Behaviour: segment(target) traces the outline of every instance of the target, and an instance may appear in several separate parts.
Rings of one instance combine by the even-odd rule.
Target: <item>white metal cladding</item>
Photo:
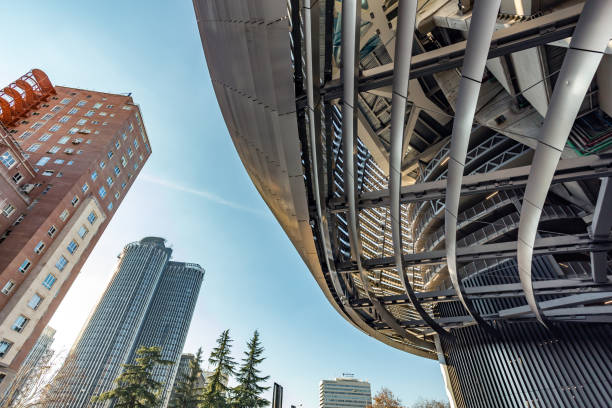
[[[209,70],[230,134],[249,175],[313,274],[329,301],[345,318],[365,332],[393,346],[428,358],[438,358],[434,350],[436,334],[476,325],[492,328],[491,337],[503,319],[518,322],[535,320],[538,314],[526,308],[526,292],[521,289],[521,254],[517,263],[517,239],[522,223],[524,187],[532,183],[529,170],[546,110],[554,111],[553,90],[560,86],[560,73],[565,57],[574,53],[551,43],[572,36],[585,5],[560,1],[535,2],[523,1],[416,1],[415,33],[401,34],[400,19],[415,2],[390,0],[347,1],[321,0],[195,2],[195,7]],[[601,215],[611,196],[608,178],[612,174],[607,153],[612,142],[612,121],[597,105],[611,90],[596,88],[607,71],[599,71],[597,81],[585,81],[585,96],[577,95],[579,122],[570,117],[573,137],[564,148],[559,168],[539,194],[549,196],[538,221],[532,263],[533,297],[546,306],[544,313],[558,324],[579,320],[584,323],[612,322],[612,307],[600,301],[612,293],[608,255],[612,245],[608,224]],[[290,116],[285,128],[270,125],[281,119]],[[273,60],[279,64],[267,65],[271,55],[286,57]],[[603,44],[610,40],[605,32],[597,38]],[[580,296],[582,290],[598,292],[591,296]],[[227,43],[229,51],[216,46]],[[272,104],[270,94],[278,95]]]

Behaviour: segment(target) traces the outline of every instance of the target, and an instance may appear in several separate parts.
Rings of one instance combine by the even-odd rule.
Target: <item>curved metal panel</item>
[[[462,181],[471,130],[488,53],[488,48],[493,32],[501,0],[479,0],[475,4],[468,36],[465,57],[456,105],[456,109],[451,140],[450,157],[448,164],[448,172],[445,213],[446,252],[449,276],[461,302],[470,315],[480,324],[486,327],[490,327],[482,318],[466,294],[462,283],[458,276],[456,254],[457,215],[458,215]]]
[[[540,323],[546,325],[533,291],[532,270],[533,249],[543,205],[546,199],[554,173],[566,143],[571,128],[577,115],[583,100],[612,34],[612,0],[591,0],[586,3],[578,22],[562,66],[541,131],[529,176],[522,206],[517,246],[517,257],[520,280],[529,306]]]

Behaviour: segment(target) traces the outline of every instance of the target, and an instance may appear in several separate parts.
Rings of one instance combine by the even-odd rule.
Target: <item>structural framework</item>
[[[609,256],[612,245],[612,154],[612,1],[511,0],[462,1],[436,0],[214,0],[193,0],[210,75],[229,132],[249,176],[306,263],[331,305],[347,320],[372,337],[404,351],[440,361],[451,401],[460,407],[571,406],[612,406],[612,347],[612,285]]]

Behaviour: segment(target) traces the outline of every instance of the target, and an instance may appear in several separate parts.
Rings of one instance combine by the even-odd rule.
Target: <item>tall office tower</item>
[[[148,158],[151,151],[139,109],[130,96],[105,93],[58,86],[54,87],[42,71],[35,69],[0,91],[0,226],[0,379],[12,377],[32,348],[78,274],[85,261]],[[9,381],[3,381],[0,385],[1,392]]]
[[[190,362],[195,359],[195,354],[185,353],[181,355],[177,368],[176,374],[174,380],[170,401],[172,400],[175,391],[180,381],[191,374],[190,369]],[[207,383],[207,373],[203,372],[198,376],[196,387],[201,388],[205,388]]]
[[[44,376],[48,375],[48,371],[45,367],[49,362],[53,356],[54,352],[51,348],[55,336],[56,330],[47,325],[20,367],[10,384],[7,385],[5,390],[0,398],[0,406],[19,406],[19,401],[23,401],[23,398],[29,398],[42,391],[36,387],[44,385]]]
[[[199,265],[169,261],[172,250],[165,246],[164,238],[148,237],[137,242],[128,244],[120,256],[120,262],[111,281],[85,326],[82,330],[58,376],[58,380],[52,385],[53,401],[47,404],[48,408],[71,407],[108,407],[107,403],[90,404],[91,397],[113,389],[113,382],[121,373],[123,364],[132,362],[139,346],[158,346],[162,348],[162,357],[175,363],[169,366],[156,368],[154,378],[164,384],[163,399],[167,403],[204,274],[203,270]]]
[[[359,330],[399,350],[440,362],[450,402],[460,407],[612,407],[612,216],[612,48],[612,0],[529,0],[419,1],[252,0],[246,8],[236,0],[193,0],[211,80],[231,138],[249,176],[301,256],[332,307]]]
[[[364,408],[370,406],[372,402],[371,393],[371,387],[369,382],[357,380],[353,378],[342,377],[334,380],[322,380],[320,383],[320,408]]]

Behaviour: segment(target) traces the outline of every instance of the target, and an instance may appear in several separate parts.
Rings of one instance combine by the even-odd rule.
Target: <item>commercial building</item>
[[[0,406],[18,406],[26,403],[25,401],[35,396],[41,392],[46,380],[44,379],[49,373],[48,367],[55,351],[50,347],[54,341],[56,330],[49,326],[46,326],[42,333],[25,359],[12,381],[8,380],[5,390],[0,398]]]
[[[46,404],[45,408],[73,407],[109,407],[108,403],[90,403],[91,397],[110,390],[114,387],[113,381],[122,373],[122,365],[133,361],[140,346],[157,346],[162,348],[162,358],[174,362],[174,364],[155,368],[154,379],[164,384],[161,399],[167,404],[179,364],[180,358],[205,271],[197,264],[170,261],[172,250],[166,246],[163,238],[147,237],[127,245],[120,256],[120,262],[111,281],[72,348],[52,387],[53,402]]]
[[[371,388],[370,383],[366,381],[362,381],[352,378],[343,377],[332,380],[321,380],[319,387],[320,399],[319,408],[365,408],[372,405]]]
[[[0,286],[0,379],[10,380],[32,348],[78,274],[82,266],[148,158],[151,150],[140,112],[130,96],[91,91],[53,85],[43,71],[34,69],[0,91]],[[9,381],[1,381],[1,393]]]
[[[355,1],[270,0],[249,2],[193,0],[209,72],[229,133],[250,178],[295,246],[333,308],[358,329],[395,348],[440,362],[451,403],[459,407],[575,406],[612,407],[612,301],[610,272],[612,184],[612,81],[612,1],[517,0]]]

